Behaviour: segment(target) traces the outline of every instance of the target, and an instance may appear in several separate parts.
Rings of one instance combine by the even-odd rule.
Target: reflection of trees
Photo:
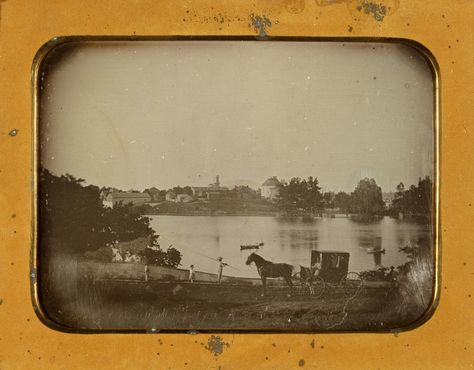
[[[382,222],[383,218],[382,216],[374,215],[370,216],[358,215],[351,215],[351,217],[349,217],[349,220],[354,223],[357,224],[363,225],[378,224]]]
[[[382,265],[382,253],[378,253],[377,251],[381,251],[382,247],[382,238],[379,233],[374,230],[360,230],[360,231],[356,238],[358,243],[359,247],[366,248],[367,252],[373,255],[374,262],[374,266],[378,267]]]
[[[319,240],[318,231],[314,229],[310,230],[292,229],[294,230],[280,230],[279,234],[280,240],[280,245],[284,246],[295,247],[309,247],[312,249],[317,249]]]
[[[359,232],[357,236],[358,245],[361,247],[366,248],[370,248],[374,247],[374,240],[376,237],[375,231],[371,230],[366,230]]]

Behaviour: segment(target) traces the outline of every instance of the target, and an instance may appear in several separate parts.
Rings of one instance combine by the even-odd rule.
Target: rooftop
[[[278,180],[276,176],[274,176],[269,178],[263,183],[262,187],[263,186],[276,186],[280,185],[280,181]]]

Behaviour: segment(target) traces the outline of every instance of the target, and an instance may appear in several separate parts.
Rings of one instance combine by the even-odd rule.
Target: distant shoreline
[[[271,217],[281,219],[297,220],[300,219],[312,219],[335,218],[351,218],[351,215],[342,214],[338,214],[334,217],[322,216],[282,216],[277,213],[273,214],[269,214],[265,213],[259,214],[252,213],[252,214],[243,213],[221,214],[188,214],[166,213],[161,213],[157,214],[142,214],[146,217],[157,216],[187,216],[192,217],[197,216],[220,217]]]
[[[247,216],[248,217],[280,217],[276,214],[259,214],[251,213],[253,214],[240,213],[236,213],[228,214],[230,213],[222,214],[210,214],[204,213],[200,214],[196,213],[185,214],[173,213],[158,213],[156,214],[144,214],[142,215],[147,217],[154,216],[187,216],[191,217],[198,216],[219,217]]]

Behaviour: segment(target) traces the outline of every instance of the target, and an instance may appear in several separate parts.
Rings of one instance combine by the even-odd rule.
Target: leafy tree
[[[341,211],[345,213],[349,213],[351,209],[351,205],[352,199],[350,194],[343,192],[339,192],[335,195],[334,200],[334,205],[335,207],[340,209]]]
[[[142,216],[139,208],[129,204],[124,205],[119,203],[112,208],[107,209],[104,215],[104,220],[108,226],[113,242],[124,241],[122,242],[131,241],[143,237],[150,237],[152,245],[156,243],[158,237],[149,225],[150,219],[147,217]]]
[[[227,195],[231,198],[248,199],[256,199],[260,198],[259,192],[251,188],[250,186],[246,185],[239,185],[228,191]]]
[[[181,261],[182,257],[181,253],[175,248],[171,246],[167,248],[166,252],[166,256],[165,265],[168,266],[175,267],[179,266]]]
[[[404,210],[406,206],[405,197],[405,187],[403,183],[404,182],[400,182],[398,186],[397,184],[396,190],[393,201],[392,200],[391,210],[390,210],[393,215],[397,215]]]
[[[40,169],[38,210],[39,214],[39,242],[42,253],[47,257],[59,254],[79,254],[102,260],[111,260],[112,256],[108,247],[119,242],[128,242],[142,240],[146,240],[147,244],[164,255],[161,259],[156,257],[156,263],[169,266],[178,266],[182,255],[174,248],[170,248],[165,252],[161,251],[158,241],[158,236],[150,226],[148,217],[141,216],[140,209],[130,204],[126,205],[117,205],[112,208],[105,208],[99,196],[100,188],[90,185],[84,187],[84,180],[76,178],[70,175],[55,176],[46,169]]]
[[[179,266],[181,261],[182,257],[181,253],[176,249],[171,246],[165,251],[164,251],[159,248],[147,248],[143,251],[142,255],[144,258],[147,264],[164,266],[175,267]]]
[[[420,178],[417,185],[411,185],[408,190],[406,190],[404,184],[400,183],[397,187],[394,199],[390,211],[392,215],[396,216],[400,213],[411,216],[420,217],[427,219],[431,216],[432,209],[433,185],[431,180],[428,176],[422,179]]]
[[[334,208],[335,206],[335,193],[333,192],[324,192],[322,196],[322,201],[324,208]]]
[[[322,200],[321,187],[320,187],[317,179],[310,176],[307,180],[303,179],[303,180],[298,177],[293,178],[287,183],[284,181],[279,184],[279,193],[276,199],[277,205],[280,209],[291,215],[296,214],[301,211],[314,213],[322,208],[323,204]]]
[[[352,201],[351,207],[354,212],[358,214],[363,216],[370,217],[383,214],[385,207],[384,200],[383,202],[381,188],[377,185],[374,179],[365,178],[360,180],[354,191],[351,195]]]
[[[423,179],[419,179],[418,185],[416,188],[416,193],[414,205],[414,210],[413,208],[414,213],[425,216],[430,216],[432,211],[433,189],[433,185],[431,180],[428,176]]]
[[[186,194],[191,196],[193,195],[192,188],[189,186],[182,187],[180,186],[175,186],[170,190],[176,194]]]
[[[99,188],[91,185],[83,186],[84,179],[77,179],[70,175],[55,176],[46,169],[41,169],[39,176],[39,197],[38,201],[39,241],[45,253],[82,253],[86,251],[96,250],[114,241],[114,237],[109,226],[106,222],[105,215],[107,211],[103,206],[99,194]]]
[[[144,193],[146,193],[151,196],[152,201],[156,201],[160,200],[160,190],[155,187],[150,187],[152,188],[146,189],[145,188]]]

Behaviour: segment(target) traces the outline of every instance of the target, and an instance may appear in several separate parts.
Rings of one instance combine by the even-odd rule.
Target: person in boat
[[[223,262],[223,258],[222,257],[218,257],[217,259],[218,263],[218,283],[220,284],[222,276],[223,270],[224,267],[228,265],[228,264]]]
[[[192,263],[189,268],[189,274],[188,281],[191,283],[195,282],[194,281],[194,266]]]

